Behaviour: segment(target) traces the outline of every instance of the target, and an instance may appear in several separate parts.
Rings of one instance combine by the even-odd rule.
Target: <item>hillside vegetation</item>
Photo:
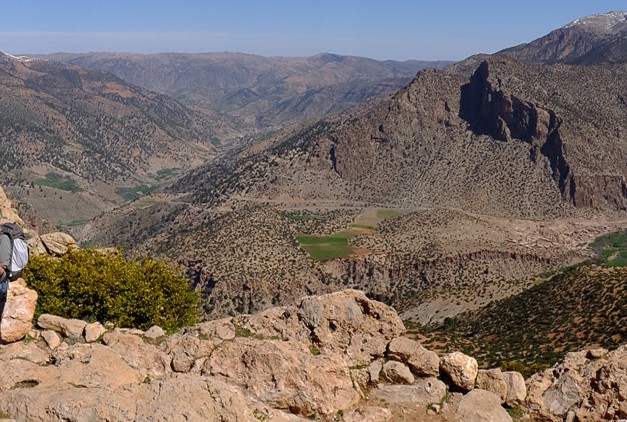
[[[585,348],[602,347],[612,349],[627,341],[627,270],[624,259],[627,246],[627,233],[620,232],[600,237],[591,245],[598,253],[598,259],[545,275],[547,279],[515,296],[491,303],[479,311],[465,313],[453,318],[447,318],[441,327],[434,329],[419,327],[416,331],[425,344],[438,345],[446,349],[460,348],[474,355],[485,366],[506,364],[513,361],[534,367],[553,364],[567,352]]]

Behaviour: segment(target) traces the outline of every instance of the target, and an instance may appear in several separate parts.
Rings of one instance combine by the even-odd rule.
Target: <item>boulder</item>
[[[507,386],[507,395],[505,401],[506,404],[511,407],[519,405],[523,403],[527,395],[527,391],[525,381],[523,376],[518,372],[513,371],[503,372],[503,378]]]
[[[65,337],[76,338],[81,337],[87,324],[85,321],[77,319],[68,319],[53,315],[47,314],[43,314],[38,318],[37,324],[40,328],[53,330],[61,334]]]
[[[502,406],[500,397],[491,392],[479,389],[474,389],[465,395],[461,400],[455,413],[454,420],[458,422],[511,422],[512,418]]]
[[[48,253],[45,246],[38,235],[34,235],[27,240],[30,256],[34,256],[45,255]]]
[[[400,360],[406,363],[414,374],[426,377],[439,375],[439,358],[437,353],[427,350],[416,341],[404,337],[400,337],[392,340],[388,346],[388,357]]]
[[[443,356],[440,360],[440,369],[453,385],[465,391],[473,390],[478,372],[478,363],[475,359],[460,352],[454,352]]]
[[[311,341],[315,340],[316,345],[322,350],[333,352],[344,355],[349,366],[367,365],[375,358],[383,356],[390,340],[401,335],[405,330],[404,326],[394,309],[382,303],[368,299],[363,292],[355,290],[346,290],[324,295],[307,297],[299,303],[297,313],[299,320],[307,330],[307,336]]]
[[[304,416],[315,414],[327,416],[334,415],[340,410],[348,409],[355,405],[359,399],[359,395],[353,386],[348,367],[344,359],[334,353],[324,353],[314,356],[306,345],[298,342],[287,342],[279,340],[267,340],[248,338],[237,338],[232,341],[225,342],[218,346],[204,364],[202,374],[206,376],[215,376],[246,390],[248,394],[278,409],[287,409],[296,414]]]
[[[50,255],[56,256],[60,256],[64,255],[68,251],[71,246],[75,248],[78,246],[76,242],[73,237],[68,234],[60,232],[55,232],[46,234],[40,236],[41,241]]]
[[[413,404],[417,406],[428,406],[428,405],[441,402],[447,393],[446,385],[436,378],[432,378],[418,379],[413,385],[385,385],[374,390],[373,395],[378,399],[391,404]]]
[[[20,340],[25,337],[32,328],[37,299],[37,293],[33,290],[28,288],[24,280],[19,277],[16,281],[10,282],[1,318],[0,327],[0,340],[4,343],[11,343]]]
[[[476,388],[491,392],[500,397],[502,403],[506,402],[508,390],[508,386],[503,373],[499,368],[485,370],[481,369],[478,372],[476,380]]]
[[[89,342],[93,342],[98,340],[101,336],[107,332],[106,328],[99,322],[94,322],[86,325],[84,329],[84,333],[85,341]]]
[[[405,365],[399,362],[393,361],[387,361],[383,366],[383,374],[385,378],[389,381],[393,383],[400,384],[413,384],[415,380],[409,368]]]
[[[60,345],[62,340],[61,338],[55,331],[51,330],[46,330],[42,332],[42,336],[44,339],[49,348],[52,350],[56,349]]]

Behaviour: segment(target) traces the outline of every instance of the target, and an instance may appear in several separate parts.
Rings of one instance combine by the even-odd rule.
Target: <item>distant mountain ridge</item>
[[[267,57],[237,53],[200,53],[196,54],[164,53],[147,55],[127,53],[86,53],[82,54],[56,53],[44,57],[54,60],[107,71],[131,83],[153,91],[163,93],[187,105],[194,105],[217,111],[226,115],[242,119],[252,128],[274,128],[310,119],[318,119],[327,114],[341,111],[375,96],[396,91],[412,79],[419,70],[428,67],[442,68],[447,62],[408,61],[404,62],[384,61],[325,53],[309,57]]]
[[[531,42],[499,51],[496,55],[505,55],[520,61],[536,64],[553,64],[558,63],[587,65],[605,63],[622,63],[627,61],[627,11],[614,11],[607,13],[588,16],[574,21],[567,25]]]

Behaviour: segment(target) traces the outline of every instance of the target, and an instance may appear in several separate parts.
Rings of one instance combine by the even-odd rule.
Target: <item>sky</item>
[[[60,52],[120,51],[142,53],[173,52],[238,52],[271,56],[309,56],[324,52],[367,57],[383,60],[459,60],[476,53],[492,53],[504,48],[530,41],[583,16],[615,10],[627,10],[627,0],[315,0],[53,0],[3,0],[0,14],[0,50],[13,54],[42,54]]]

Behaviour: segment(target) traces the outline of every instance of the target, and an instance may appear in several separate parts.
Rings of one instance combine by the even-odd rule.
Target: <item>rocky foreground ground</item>
[[[2,341],[7,342],[5,326],[12,327],[13,340],[28,328],[25,339],[0,346],[3,375],[0,379],[0,410],[4,417],[19,421],[156,421],[301,421],[313,419],[327,421],[393,421],[416,420],[453,421],[511,421],[511,415],[539,420],[581,420],[618,419],[627,417],[627,346],[612,352],[600,349],[569,354],[564,363],[524,381],[520,373],[478,369],[476,359],[458,352],[439,356],[402,335],[406,329],[393,308],[367,298],[361,291],[351,290],[304,298],[292,306],[276,307],[260,313],[206,322],[167,336],[158,326],[145,331],[116,328],[48,315],[39,316],[36,329],[19,322],[10,304],[33,299],[31,291],[20,282],[11,285],[2,325]]]

